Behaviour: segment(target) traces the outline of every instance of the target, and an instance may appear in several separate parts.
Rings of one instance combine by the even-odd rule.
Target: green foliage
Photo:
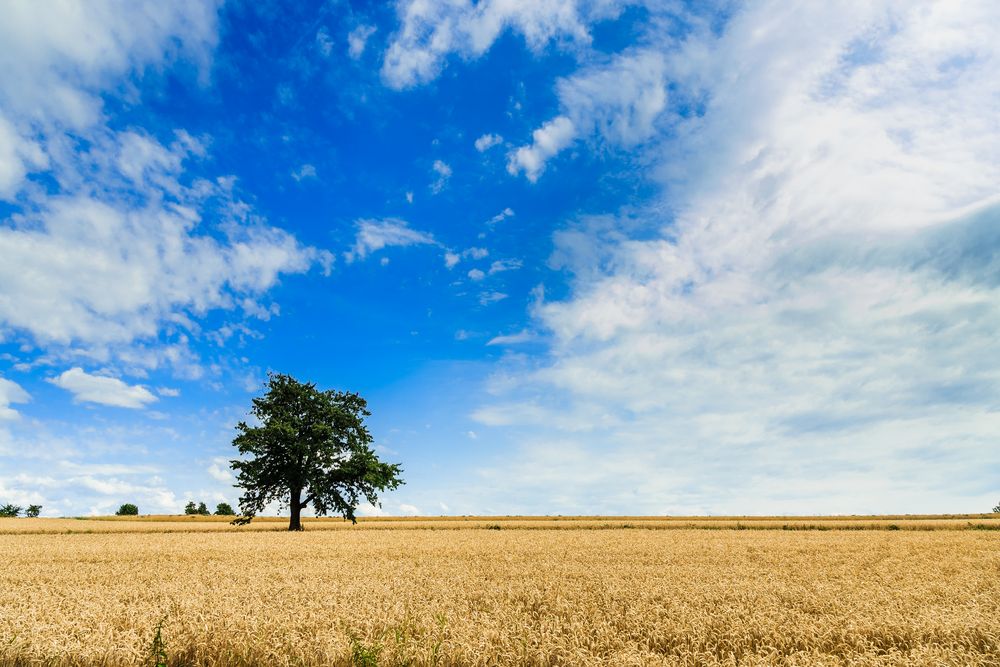
[[[18,517],[22,510],[21,506],[17,506],[12,504],[6,504],[0,507],[0,517],[9,518],[14,518]]]
[[[374,643],[370,646],[366,646],[358,637],[352,635],[350,638],[351,644],[351,664],[356,667],[377,667],[379,656],[382,650],[382,646],[378,643]]]
[[[29,505],[24,515],[29,518],[37,518],[40,514],[42,507],[41,505]]]
[[[995,513],[1000,513],[1000,503],[998,503],[993,509],[992,511]]]
[[[211,515],[211,513],[204,502],[201,502],[196,505],[194,501],[191,501],[186,504],[184,511],[185,515],[202,515],[206,516]]]
[[[287,375],[271,373],[264,396],[253,399],[251,413],[262,425],[250,426],[243,421],[237,425],[238,436],[233,441],[242,458],[230,462],[238,474],[237,485],[245,490],[239,501],[242,516],[233,523],[246,524],[270,502],[281,501],[291,509],[290,530],[301,530],[299,519],[301,510],[311,506],[316,515],[338,514],[356,523],[355,510],[361,498],[378,505],[378,494],[384,490],[397,488],[402,482],[400,465],[381,462],[370,446],[373,440],[363,420],[370,415],[366,401],[356,393],[317,389],[313,383],[302,383]]]
[[[129,503],[123,503],[120,507],[116,513],[117,516],[137,516],[139,513],[138,508],[135,504]]]
[[[235,516],[236,513],[233,509],[228,503],[223,502],[218,504],[214,515],[225,516]]]
[[[150,656],[153,667],[167,667],[167,660],[166,647],[162,637],[162,627],[167,617],[163,617],[157,625],[150,650]]]

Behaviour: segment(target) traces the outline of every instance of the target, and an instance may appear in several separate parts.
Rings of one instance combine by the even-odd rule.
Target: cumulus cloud
[[[466,273],[470,279],[474,281],[479,281],[483,280],[486,274],[482,270],[473,268]]]
[[[19,417],[19,413],[14,409],[9,406],[15,403],[24,403],[30,401],[30,395],[17,383],[0,376],[0,420],[11,420]]]
[[[216,7],[211,3],[176,3],[122,7],[116,3],[97,1],[85,6],[18,3],[8,6],[0,26],[0,178],[0,196],[13,203],[0,226],[0,334],[18,333],[45,347],[105,358],[112,352],[120,356],[171,358],[164,348],[146,356],[140,346],[155,343],[165,323],[189,322],[213,309],[232,309],[265,293],[283,273],[306,271],[314,263],[329,264],[330,254],[300,245],[291,235],[270,226],[240,200],[232,178],[203,179],[190,176],[185,165],[206,155],[204,144],[181,129],[155,136],[139,128],[114,130],[105,121],[103,99],[117,95],[124,81],[150,67],[165,67],[182,58],[207,72],[210,53],[216,41]],[[38,188],[32,176],[47,178],[49,186]]]
[[[654,96],[623,116],[589,111],[601,133],[623,143],[656,140],[659,160],[654,173],[667,187],[663,204],[649,208],[638,235],[635,220],[583,219],[557,234],[553,265],[572,276],[570,297],[536,305],[537,322],[552,334],[552,362],[498,373],[497,392],[511,397],[486,404],[475,415],[482,423],[535,428],[512,467],[486,472],[561,496],[565,511],[587,511],[599,489],[602,511],[793,512],[966,511],[982,506],[1000,469],[993,438],[1000,424],[1000,358],[994,335],[1000,324],[1000,282],[997,278],[1000,153],[995,73],[1000,65],[1000,17],[992,5],[866,3],[846,11],[837,6],[749,2],[720,32],[697,32],[683,43],[662,37],[663,66],[684,98],[705,100],[703,113],[667,107]],[[589,99],[603,99],[600,86],[559,90]],[[669,132],[657,128],[663,113],[671,114]]]
[[[212,478],[220,482],[230,484],[235,480],[230,465],[229,459],[222,457],[215,457],[206,470],[206,471]]]
[[[348,263],[358,260],[362,260],[371,253],[387,247],[398,246],[403,247],[417,245],[439,245],[431,234],[419,231],[410,227],[406,221],[394,218],[380,219],[361,219],[356,224],[357,230],[353,247],[343,255]]]
[[[478,152],[484,152],[492,147],[501,144],[503,140],[502,136],[495,134],[489,134],[489,133],[481,136],[475,140],[474,145]]]
[[[532,144],[518,148],[510,154],[507,167],[508,172],[513,175],[523,171],[530,182],[536,182],[544,168],[546,161],[568,146],[576,138],[577,130],[572,120],[566,116],[558,116],[532,132]]]
[[[350,57],[355,60],[359,59],[363,54],[368,40],[377,30],[376,26],[366,25],[359,25],[348,34],[348,52]]]
[[[401,89],[431,80],[439,73],[447,56],[453,52],[468,58],[481,56],[505,30],[509,30],[522,37],[529,48],[538,51],[555,40],[565,45],[587,45],[590,41],[589,25],[599,20],[615,16],[626,3],[613,0],[547,0],[543,2],[510,3],[499,0],[486,0],[478,3],[443,0],[402,0],[396,4],[400,27],[392,37],[384,56],[381,73],[384,80],[391,87]]]
[[[140,385],[129,385],[118,378],[89,374],[79,367],[74,367],[49,380],[53,384],[72,393],[76,402],[87,402],[118,407],[137,409],[146,407],[147,404],[155,402],[159,399],[146,388]]]

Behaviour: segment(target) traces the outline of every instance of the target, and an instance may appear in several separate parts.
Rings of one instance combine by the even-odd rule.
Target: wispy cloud
[[[587,71],[559,89],[566,114],[582,107],[604,139],[617,143],[655,142],[655,175],[670,186],[664,200],[637,220],[582,220],[556,235],[553,265],[574,277],[570,297],[537,305],[538,324],[553,334],[552,363],[527,370],[515,367],[502,374],[507,401],[491,402],[476,414],[482,422],[535,428],[521,453],[530,463],[495,473],[561,494],[576,511],[587,511],[589,493],[613,479],[623,495],[600,505],[607,511],[684,507],[691,511],[809,512],[936,511],[968,509],[986,491],[983,468],[1000,469],[990,436],[1000,425],[994,406],[1000,398],[1000,359],[992,337],[1000,324],[1000,285],[980,249],[1000,247],[996,185],[1000,170],[996,99],[986,94],[1000,61],[995,34],[972,26],[998,25],[995,7],[870,7],[857,11],[751,2],[721,33],[697,33],[680,45],[664,35],[662,66],[684,99],[707,99],[705,112],[692,116],[640,94],[621,106],[613,77]],[[571,135],[514,164],[531,178]],[[539,472],[551,456],[580,464],[553,480]]]
[[[439,176],[430,186],[432,193],[437,194],[441,192],[445,187],[452,174],[452,170],[450,166],[441,160],[435,160],[432,167],[434,172]]]
[[[353,247],[343,254],[348,263],[358,260],[363,260],[371,253],[385,248],[394,246],[403,247],[417,245],[439,245],[431,234],[412,229],[406,221],[397,218],[377,219],[364,219],[357,221],[355,241]]]
[[[316,178],[317,174],[315,166],[307,163],[300,166],[299,168],[292,172],[292,176],[298,183],[306,179]]]
[[[351,58],[355,60],[360,59],[365,50],[368,39],[376,32],[377,28],[371,25],[360,25],[353,29],[348,35],[348,53]]]

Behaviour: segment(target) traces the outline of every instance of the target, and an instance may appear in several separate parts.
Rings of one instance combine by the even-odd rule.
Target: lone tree
[[[41,505],[34,504],[29,506],[25,512],[25,516],[29,518],[35,518],[39,517],[42,507]]]
[[[245,491],[239,502],[242,516],[234,520],[235,524],[247,524],[272,501],[279,501],[290,508],[289,531],[302,530],[301,511],[311,505],[316,515],[338,514],[356,524],[355,511],[361,497],[373,504],[378,504],[378,492],[397,488],[402,483],[400,465],[381,462],[371,448],[372,438],[364,423],[364,418],[370,416],[366,401],[356,393],[317,389],[313,383],[302,383],[285,374],[270,374],[265,395],[252,400],[251,413],[262,425],[250,426],[243,421],[236,426],[238,434],[233,443],[244,458],[231,461],[231,466],[239,473],[236,485]]]

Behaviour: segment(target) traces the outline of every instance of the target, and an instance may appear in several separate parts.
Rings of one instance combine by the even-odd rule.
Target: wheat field
[[[1000,665],[1000,535],[994,518],[978,517],[747,519],[554,518],[365,520],[353,527],[338,521],[309,521],[305,533],[286,533],[278,521],[262,521],[238,530],[223,521],[158,518],[105,521],[64,519],[0,519],[0,665],[153,665],[153,639],[159,624],[166,665]]]

